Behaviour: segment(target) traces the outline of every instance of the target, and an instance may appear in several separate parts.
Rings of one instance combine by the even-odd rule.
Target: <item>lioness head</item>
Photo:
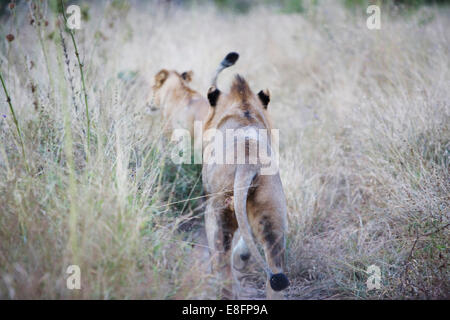
[[[270,100],[270,93],[268,89],[262,90],[257,94],[253,93],[248,84],[240,75],[236,75],[229,93],[222,92],[214,86],[210,87],[207,95],[211,108],[210,114],[206,123],[205,128],[219,128],[223,122],[232,118],[241,125],[254,125],[268,129],[272,128],[271,127],[267,110]]]
[[[160,107],[161,101],[167,94],[171,90],[179,88],[180,89],[186,89],[190,90],[187,86],[188,83],[192,81],[193,71],[187,71],[180,74],[176,71],[172,70],[161,69],[155,76],[154,79],[154,83],[152,89],[153,99],[153,107]]]

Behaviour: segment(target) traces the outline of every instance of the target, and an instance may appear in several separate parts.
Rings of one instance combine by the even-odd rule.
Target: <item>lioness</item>
[[[192,81],[193,71],[187,71],[180,74],[177,71],[162,69],[155,75],[151,95],[149,106],[151,110],[161,109],[163,120],[166,121],[164,128],[164,132],[168,137],[172,133],[174,129],[188,129],[192,138],[194,136],[194,121],[204,121],[208,115],[209,109],[209,103],[201,94],[189,87],[189,83]],[[227,56],[222,62],[216,72],[213,83],[215,83],[218,75],[222,70],[231,66],[238,60],[239,56],[237,53],[231,52]],[[202,137],[194,137],[198,139]]]
[[[250,162],[252,145],[262,142],[258,148],[271,148],[270,136],[266,142],[253,133],[259,129],[271,129],[267,108],[270,100],[269,90],[260,91],[256,96],[243,78],[237,75],[233,82],[229,93],[223,93],[214,86],[210,88],[207,95],[210,105],[210,111],[204,127],[205,134],[209,129],[217,129],[225,138],[227,129],[240,130],[241,139],[224,140],[223,150],[215,149],[212,153],[210,148],[204,146],[202,177],[205,192],[208,196],[205,218],[205,226],[209,245],[213,258],[212,262],[213,270],[225,275],[225,287],[221,290],[224,298],[232,298],[232,273],[231,260],[234,266],[246,265],[251,253],[267,274],[266,291],[267,298],[276,299],[284,297],[279,291],[289,287],[289,282],[283,271],[285,267],[284,257],[285,251],[285,231],[287,227],[287,211],[285,197],[279,173],[268,175],[261,174],[262,163],[259,155]],[[211,159],[223,152],[241,148],[245,151],[246,162],[240,165],[235,156],[233,164],[223,164]],[[233,236],[238,227],[241,238],[231,254]],[[266,260],[262,258],[256,246],[254,238],[263,246]]]
[[[170,135],[174,129],[188,129],[192,138],[194,133],[194,121],[204,121],[208,113],[209,106],[207,100],[200,94],[188,86],[192,79],[193,73],[191,70],[180,74],[177,71],[162,69],[155,75],[150,104],[151,109],[161,109],[163,119],[166,123],[164,125],[164,131],[165,135],[170,137]]]

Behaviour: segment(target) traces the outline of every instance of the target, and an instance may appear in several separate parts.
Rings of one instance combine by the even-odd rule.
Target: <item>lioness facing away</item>
[[[224,298],[232,298],[232,265],[241,267],[247,263],[251,253],[267,274],[266,293],[268,299],[279,299],[284,297],[280,291],[289,286],[289,281],[283,272],[285,267],[284,257],[285,253],[285,233],[287,226],[287,211],[285,197],[279,173],[267,175],[261,174],[263,165],[258,153],[256,161],[241,163],[235,158],[231,165],[228,161],[221,163],[209,160],[223,152],[213,151],[204,145],[202,178],[205,192],[208,197],[205,215],[205,226],[209,245],[212,255],[212,263],[213,271],[221,273],[225,279],[222,294]],[[262,148],[271,148],[271,137],[266,141],[258,141],[259,136],[252,133],[261,129],[271,129],[267,108],[270,100],[269,91],[261,91],[255,96],[246,81],[238,75],[234,80],[229,93],[223,93],[213,85],[208,92],[208,98],[210,105],[210,112],[204,127],[205,134],[209,129],[217,129],[225,138],[227,129],[240,130],[243,139],[224,140],[223,153],[244,147],[246,160],[250,159],[251,145],[262,142]],[[232,242],[233,236],[238,228],[241,236],[236,247],[232,251]],[[261,256],[256,246],[254,238],[263,246],[266,260]]]

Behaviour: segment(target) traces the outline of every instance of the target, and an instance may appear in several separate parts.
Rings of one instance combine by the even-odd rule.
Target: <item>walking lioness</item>
[[[199,93],[189,87],[193,75],[192,71],[180,73],[176,72],[178,71],[162,69],[155,76],[149,104],[151,109],[161,109],[164,125],[164,133],[169,138],[174,129],[188,129],[193,138],[194,130],[194,121],[204,121],[207,116],[209,107],[206,99]]]
[[[204,189],[208,197],[205,215],[205,224],[208,242],[212,254],[213,271],[221,273],[225,278],[225,285],[221,292],[224,298],[232,298],[231,278],[232,273],[231,260],[235,266],[245,265],[251,254],[267,274],[266,291],[268,299],[282,298],[280,291],[288,287],[290,283],[284,273],[285,233],[287,226],[287,212],[284,192],[278,171],[271,174],[262,174],[264,162],[259,153],[255,155],[251,151],[257,148],[271,151],[271,136],[264,140],[256,132],[271,129],[267,108],[270,100],[270,95],[267,90],[254,94],[244,79],[238,75],[234,79],[229,93],[223,93],[215,87],[216,76],[207,96],[211,107],[204,128],[204,132],[214,131],[224,137],[231,131],[236,133],[232,139],[223,139],[222,146],[211,148],[211,144],[203,146],[203,181]],[[232,250],[233,235],[238,228],[241,237],[236,248]],[[234,155],[234,149],[244,150],[245,161],[240,163],[238,155]],[[261,256],[256,246],[255,239],[263,246],[266,260]],[[218,155],[227,154],[226,161],[218,161]],[[227,157],[230,150],[233,157]]]

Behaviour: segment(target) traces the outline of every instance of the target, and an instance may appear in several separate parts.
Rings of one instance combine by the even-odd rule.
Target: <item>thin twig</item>
[[[13,107],[12,104],[11,99],[8,93],[1,71],[0,72],[0,79],[6,96],[6,100],[9,106],[13,119],[19,138],[22,151],[22,154],[27,171],[29,172],[29,169],[28,164],[26,158],[25,152],[23,139],[19,124]]]
[[[402,278],[403,276],[406,283],[407,272],[408,274],[410,264],[409,263],[413,255],[414,250],[417,244],[421,237],[427,237],[445,229],[450,226],[450,223],[447,224],[430,232],[420,235],[417,231],[417,234],[413,244],[407,257],[404,262],[405,266],[405,268],[402,273]]]
[[[86,115],[87,121],[87,149],[86,160],[88,160],[88,156],[90,149],[90,120],[88,102],[88,98],[86,89],[84,73],[83,69],[83,65],[80,60],[80,57],[77,46],[73,31],[71,31],[73,30],[68,28],[68,31],[71,37],[79,67],[80,71],[82,87],[84,96],[85,108]],[[64,1],[60,0],[61,6],[62,11],[65,24],[67,25],[67,19],[64,8],[63,2]]]

